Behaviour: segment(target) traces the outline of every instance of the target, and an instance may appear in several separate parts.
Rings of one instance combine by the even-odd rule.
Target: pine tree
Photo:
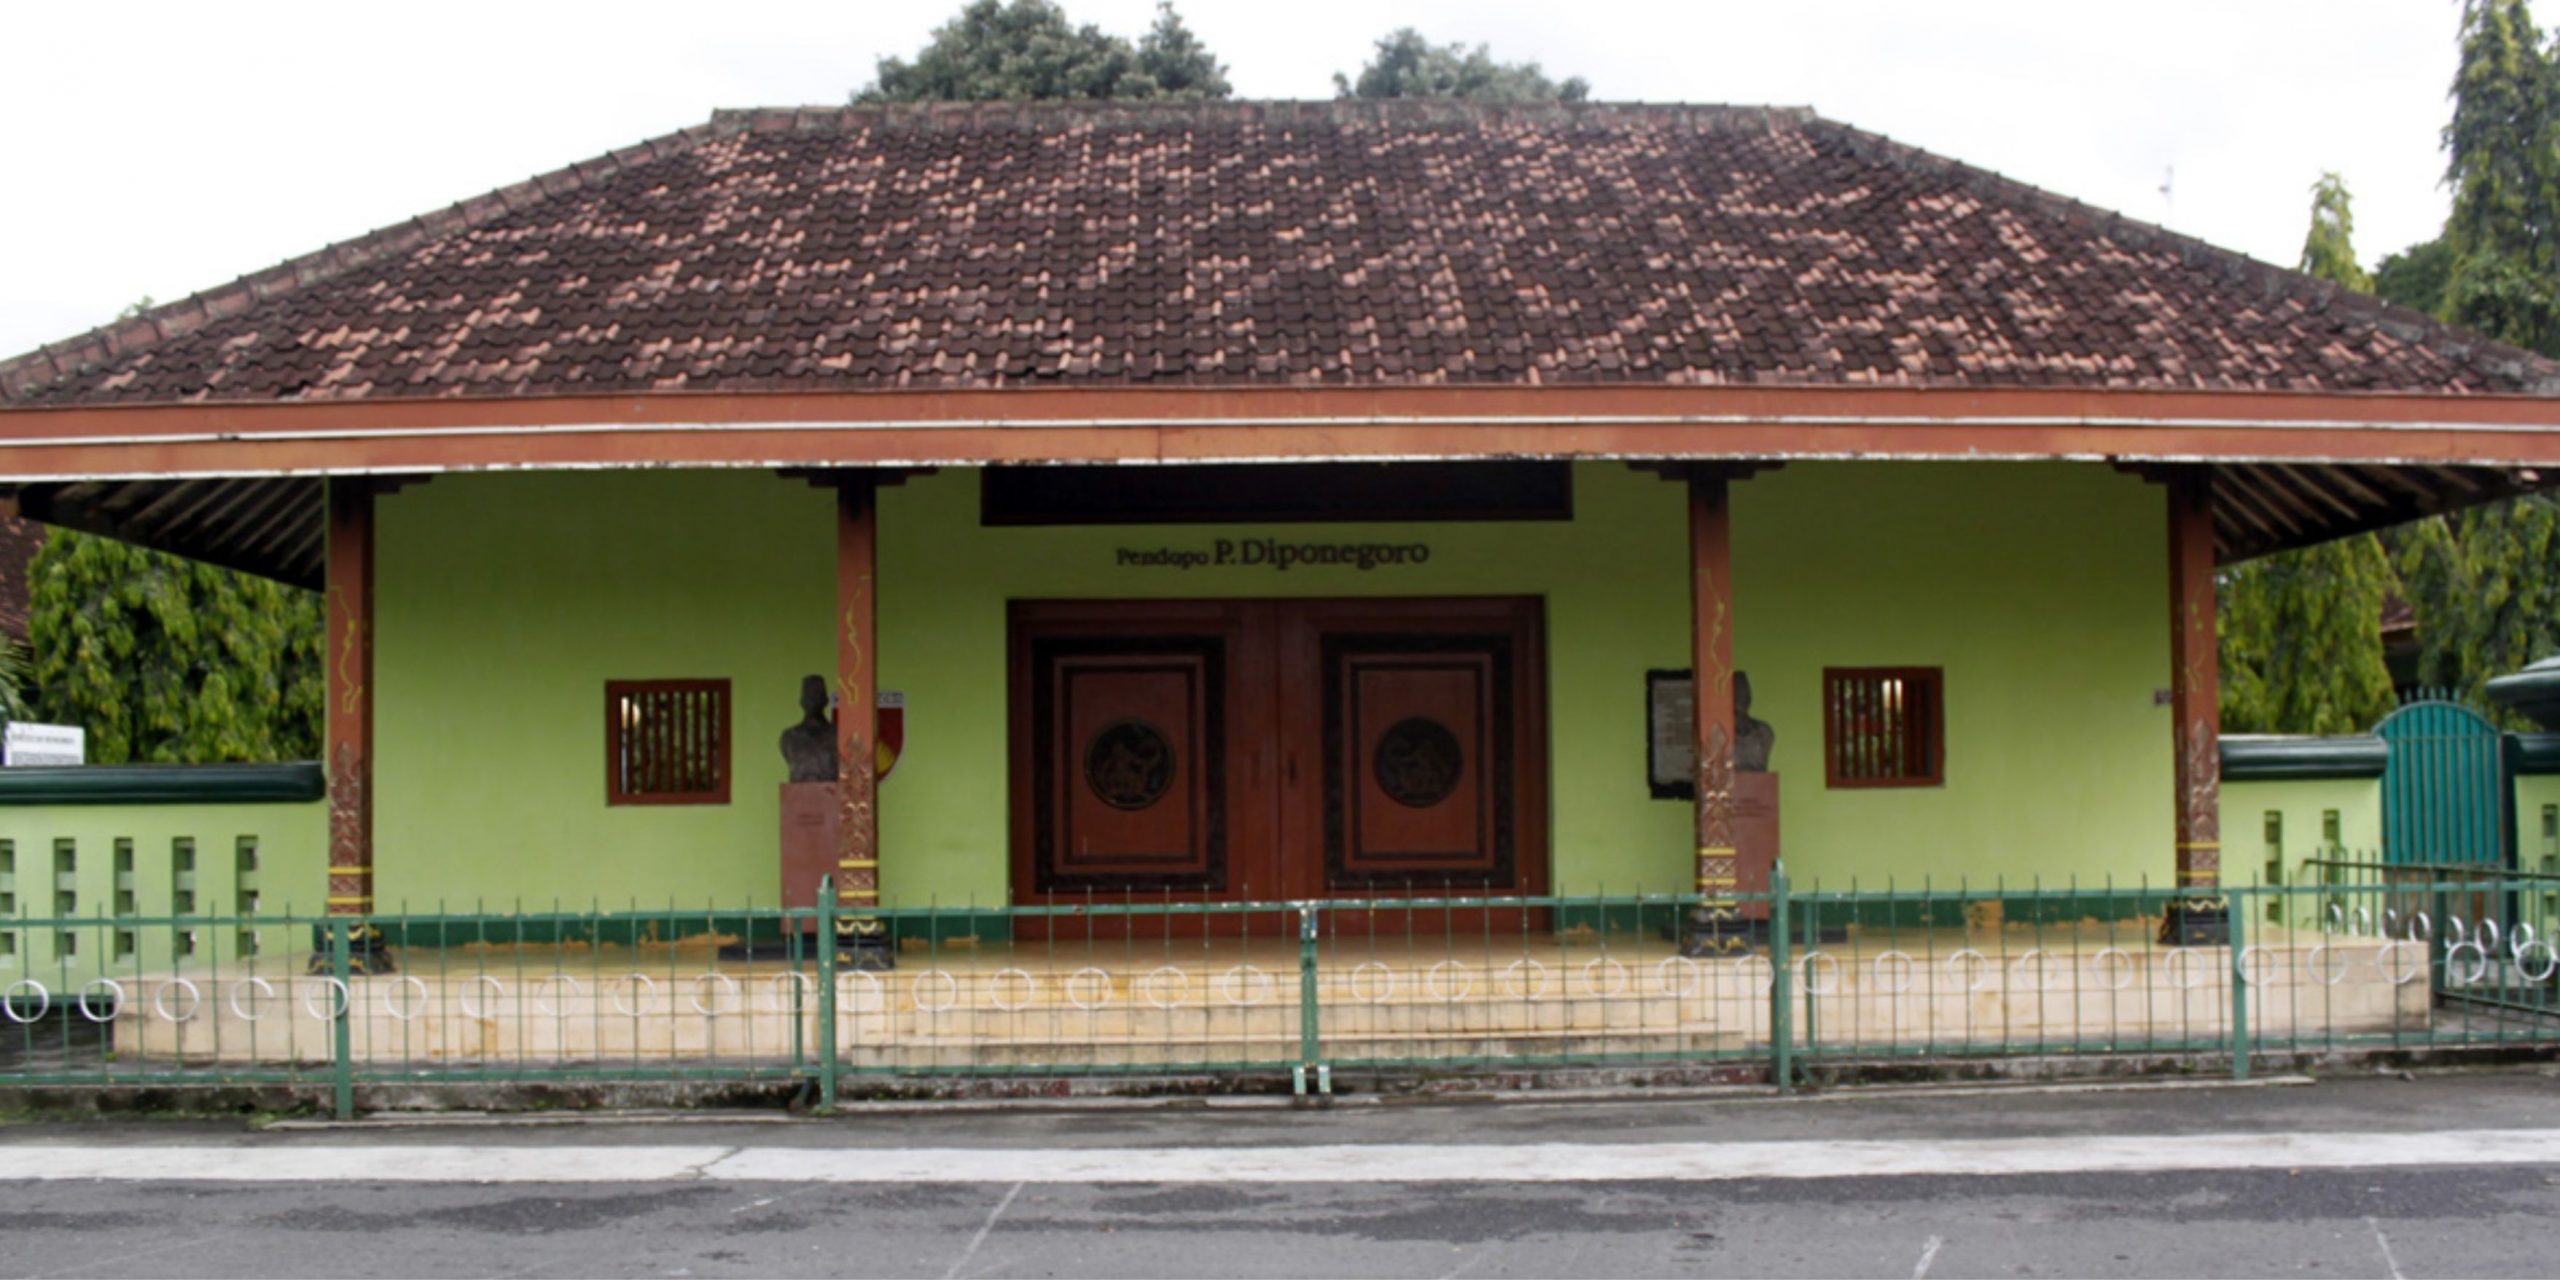
[[[2462,14],[2460,63],[2453,89],[2454,113],[2442,136],[2448,153],[2447,182],[2455,194],[2446,234],[2453,257],[2444,312],[2449,320],[2498,339],[2548,355],[2560,356],[2560,49],[2547,48],[2525,0],[2467,0]]]

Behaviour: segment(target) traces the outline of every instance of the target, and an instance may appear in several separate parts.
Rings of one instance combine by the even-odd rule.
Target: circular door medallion
[[[1382,791],[1397,803],[1416,808],[1426,808],[1444,801],[1455,790],[1463,773],[1463,755],[1457,735],[1441,723],[1426,716],[1413,716],[1397,722],[1383,733],[1375,748],[1373,773]]]
[[[1144,810],[1162,798],[1172,782],[1175,761],[1173,746],[1161,731],[1143,719],[1131,718],[1111,722],[1096,733],[1085,753],[1084,768],[1087,785],[1102,802],[1122,810]]]

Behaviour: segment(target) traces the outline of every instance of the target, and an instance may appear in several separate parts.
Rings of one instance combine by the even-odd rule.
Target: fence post
[[[1308,1096],[1311,1088],[1322,1094],[1330,1094],[1329,1079],[1320,1061],[1320,1013],[1318,965],[1319,909],[1313,902],[1303,902],[1298,905],[1300,956],[1300,992],[1299,1065],[1293,1073],[1293,1092],[1300,1097]]]
[[[819,977],[818,1029],[820,1042],[817,1055],[821,1112],[833,1112],[838,1100],[838,990],[837,971],[838,949],[835,943],[836,898],[831,876],[822,877],[817,894],[818,919],[815,939]]]
[[[2233,901],[2227,910],[2231,959],[2230,1039],[2232,1056],[2232,1076],[2235,1081],[2246,1081],[2250,1074],[2250,1051],[2248,1025],[2248,1008],[2247,911],[2239,901]]]
[[[1794,1079],[1792,1012],[1793,984],[1791,979],[1792,919],[1788,878],[1781,862],[1773,867],[1769,882],[1771,894],[1769,936],[1772,977],[1771,1033],[1774,1083],[1781,1094],[1792,1092]]]
[[[354,1116],[352,1069],[351,1014],[356,1001],[351,984],[351,940],[349,916],[334,916],[329,919],[331,975],[341,996],[333,1027],[332,1070],[334,1115],[340,1121],[352,1120]]]

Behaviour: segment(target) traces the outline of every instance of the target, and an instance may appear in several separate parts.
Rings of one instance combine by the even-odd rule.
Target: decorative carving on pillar
[[[881,902],[876,826],[876,640],[874,592],[877,534],[874,482],[867,474],[850,474],[838,480],[837,569],[839,614],[836,737],[839,819],[839,854],[836,878],[838,917],[836,942],[841,962],[860,968],[888,968],[894,963],[887,923],[875,914]]]
[[[364,478],[341,477],[328,481],[325,568],[325,755],[328,789],[327,915],[350,917],[350,969],[359,973],[389,972],[392,967],[378,928],[365,919],[374,911],[374,833],[371,777],[373,733],[374,504],[377,484]],[[311,970],[328,973],[333,965],[328,925],[317,925]]]

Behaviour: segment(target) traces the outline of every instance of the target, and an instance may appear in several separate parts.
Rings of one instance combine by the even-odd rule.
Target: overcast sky
[[[911,54],[961,0],[892,4],[861,0],[632,0],[588,6],[536,0],[441,0],[434,4],[129,2],[13,5],[0,40],[0,116],[14,125],[0,170],[0,357],[81,333],[143,295],[169,300],[459,199],[704,120],[715,107],[842,102],[885,54]],[[2325,168],[2342,172],[2355,195],[2356,247],[2367,262],[2436,233],[2445,212],[2440,151],[2458,0],[2162,0],[2104,6],[2081,0],[1575,0],[1540,4],[1492,0],[1189,0],[1178,7],[1248,98],[1327,98],[1333,71],[1356,71],[1377,35],[1403,24],[1591,80],[1599,100],[1811,105],[1824,115],[2289,266],[2300,251],[2311,184]],[[1070,16],[1133,37],[1149,23],[1153,0],[1068,0]]]

